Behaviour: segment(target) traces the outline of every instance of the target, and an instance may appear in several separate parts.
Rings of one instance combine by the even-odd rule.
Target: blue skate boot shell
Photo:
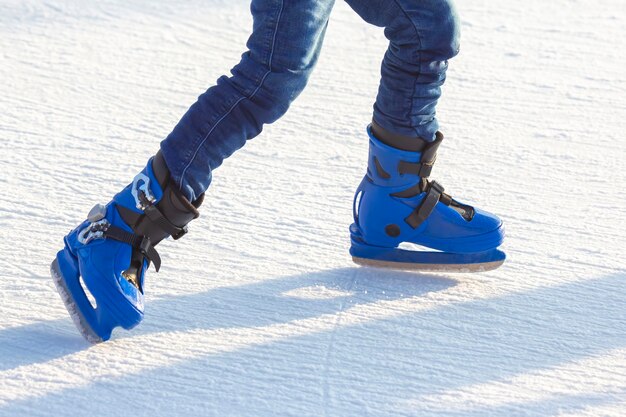
[[[350,251],[355,261],[360,264],[409,269],[456,271],[493,269],[504,261],[504,253],[496,249],[503,242],[504,230],[501,220],[497,216],[456,201],[444,192],[443,187],[434,181],[428,181],[436,156],[436,151],[443,138],[439,132],[434,142],[426,144],[421,152],[404,151],[387,145],[378,140],[368,127],[370,143],[367,173],[357,189],[354,204],[354,223],[350,228],[352,245]],[[409,250],[398,248],[404,242],[435,250],[431,252]]]
[[[175,239],[187,232],[182,224],[198,215],[195,206],[186,206],[180,211],[189,210],[184,216],[178,216],[176,225],[172,224],[163,213],[164,206],[168,206],[167,211],[172,212],[171,201],[164,201],[164,190],[153,169],[153,158],[143,170],[106,206],[96,205],[89,214],[87,219],[64,238],[65,246],[58,254],[51,267],[52,276],[59,292],[72,318],[83,336],[93,343],[109,340],[113,328],[119,326],[128,330],[139,324],[144,317],[144,278],[150,263],[154,263],[157,272],[160,266],[160,257],[153,247],[167,235],[176,234]],[[147,219],[148,211],[153,219]],[[185,197],[177,196],[174,200]]]

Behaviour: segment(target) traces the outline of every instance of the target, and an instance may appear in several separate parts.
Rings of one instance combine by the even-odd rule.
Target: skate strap
[[[171,236],[176,240],[178,239],[187,233],[187,226],[179,227],[170,222],[156,206],[152,205],[148,205],[143,208],[143,215],[118,204],[117,209],[123,220],[132,227],[142,221],[146,218],[151,227],[153,225],[160,230]]]
[[[142,205],[141,208],[152,223],[172,237],[175,241],[187,233],[187,227],[179,227],[170,222],[157,206],[155,205],[154,200],[149,200],[145,194],[144,190],[140,190],[138,194],[138,198]]]
[[[159,255],[152,245],[151,241],[149,237],[136,235],[114,226],[109,226],[104,232],[104,237],[119,241],[130,245],[134,248],[140,251],[143,256],[153,263],[157,272],[159,271],[161,264],[161,259]]]
[[[432,171],[434,161],[429,163],[413,163],[404,161],[400,161],[398,165],[398,172],[403,175],[406,174],[414,174],[424,178],[429,177]]]
[[[433,166],[436,160],[437,151],[443,139],[443,136],[438,135],[435,141],[428,144],[421,153],[420,161],[416,163],[414,162],[400,161],[398,164],[398,171],[401,175],[408,174],[413,174],[425,178],[429,177],[432,171]]]
[[[475,213],[474,208],[468,205],[460,203],[454,199],[448,194],[444,192],[444,187],[435,181],[429,181],[422,179],[418,185],[400,193],[392,194],[392,196],[404,198],[411,197],[426,191],[426,195],[421,202],[416,208],[405,220],[413,229],[417,228],[428,218],[433,211],[436,205],[440,202],[456,211],[467,221],[471,221]]]
[[[430,215],[441,198],[443,194],[443,188],[437,181],[432,181],[428,183],[428,188],[426,195],[422,201],[404,221],[408,223],[413,229],[417,229]]]
[[[154,224],[169,235],[175,240],[179,239],[187,233],[187,226],[179,227],[170,222],[163,214],[155,205],[149,205],[143,210],[146,215],[152,222]]]

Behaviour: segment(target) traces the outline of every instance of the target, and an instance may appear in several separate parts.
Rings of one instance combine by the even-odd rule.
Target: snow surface
[[[54,289],[47,270],[65,235],[96,202],[105,202],[134,176],[193,100],[238,60],[251,24],[246,0],[145,1],[0,0],[0,415],[5,416],[435,416],[626,416],[626,220],[626,58],[626,6],[619,0],[458,1],[463,28],[462,54],[453,61],[438,113],[445,135],[434,175],[454,195],[500,214],[506,222],[508,262],[499,270],[475,275],[423,275],[354,267],[348,254],[352,194],[365,169],[367,142],[364,132],[377,88],[379,63],[386,44],[381,29],[365,25],[343,2],[336,5],[321,60],[308,88],[286,116],[219,168],[199,219],[182,241],[162,243],[163,270],[149,275],[146,321],[133,332],[116,331],[111,342],[92,347],[80,338]]]

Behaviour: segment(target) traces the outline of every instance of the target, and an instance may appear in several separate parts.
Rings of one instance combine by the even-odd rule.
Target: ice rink
[[[148,1],[0,0],[0,416],[295,416],[300,417],[425,416],[626,416],[626,4],[617,0],[457,1],[462,23],[462,53],[451,62],[438,115],[445,138],[432,176],[455,197],[498,214],[505,220],[507,261],[501,269],[481,274],[416,274],[356,267],[348,254],[353,192],[366,171],[367,127],[378,85],[380,60],[387,46],[382,29],[366,25],[343,1],[336,4],[320,61],[308,87],[287,115],[217,169],[199,218],[184,239],[161,243],[162,271],[147,276],[145,321],[131,333],[117,329],[109,342],[92,347],[79,336],[52,284],[48,269],[66,233],[77,225],[96,202],[105,203],[134,177],[198,95],[238,61],[251,27],[248,1],[239,0]]]

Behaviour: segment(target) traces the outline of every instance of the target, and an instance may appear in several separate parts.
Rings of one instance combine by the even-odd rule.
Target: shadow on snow
[[[334,331],[315,332],[221,353],[191,358],[171,365],[133,374],[93,381],[88,385],[13,402],[0,410],[11,415],[35,409],[61,413],[68,404],[73,404],[77,412],[111,411],[112,404],[124,404],[126,411],[138,414],[201,412],[205,415],[220,415],[225,409],[239,415],[254,410],[255,415],[319,415],[324,412],[334,415],[415,415],[416,409],[403,409],[402,404],[419,404],[419,398],[473,385],[497,381],[535,371],[555,367],[626,346],[625,274],[621,273],[593,279],[509,294],[499,297],[453,303],[431,309],[349,325],[338,326]],[[346,310],[354,305],[404,297],[417,297],[454,286],[456,281],[444,278],[360,269],[342,269],[276,279],[239,287],[220,288],[204,293],[152,302],[149,313],[155,317],[139,330],[140,334],[168,330],[211,329],[270,325]],[[62,356],[85,347],[54,331],[60,320],[9,330],[0,334],[2,357],[18,355],[3,362],[4,370],[34,361],[32,354],[16,352],[21,340],[35,344],[35,359],[43,361]],[[303,300],[285,296],[283,292],[315,284],[346,291],[351,294],[324,300]],[[571,405],[602,404],[612,397],[603,395],[577,396]],[[498,411],[520,412],[525,405],[478,408],[483,415]],[[558,410],[559,396],[527,405],[552,410]],[[158,323],[158,317],[179,317],[179,322]],[[15,347],[6,349],[6,342]]]

